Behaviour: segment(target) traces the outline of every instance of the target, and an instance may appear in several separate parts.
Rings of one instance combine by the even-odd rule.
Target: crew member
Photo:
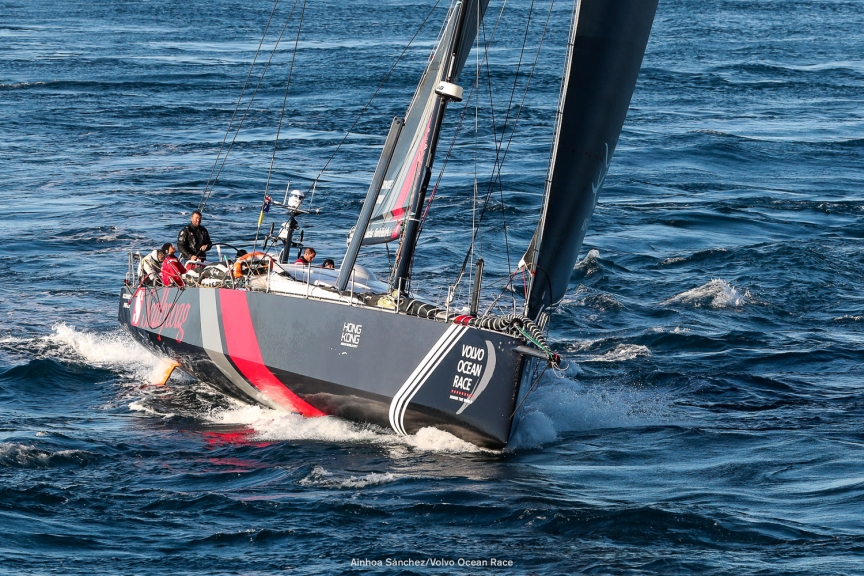
[[[327,269],[335,269],[335,263],[333,259],[325,259],[322,265],[322,268]]]
[[[168,249],[165,252],[165,257],[161,267],[161,277],[162,283],[166,286],[170,286],[185,287],[182,276],[186,271],[185,267],[174,254],[174,249],[172,245],[167,244]]]
[[[206,260],[206,251],[210,249],[212,245],[207,229],[201,225],[202,215],[198,209],[192,212],[190,220],[190,224],[184,227],[180,232],[178,236],[178,247],[184,259],[188,261],[201,261]]]
[[[160,273],[162,263],[165,257],[165,252],[163,248],[159,248],[154,250],[143,257],[139,263],[138,270],[138,276],[142,285],[149,286],[156,286],[161,285]]]
[[[294,265],[302,265],[307,266],[311,265],[312,261],[316,255],[316,251],[310,247],[306,247],[303,252],[301,257],[296,260]]]

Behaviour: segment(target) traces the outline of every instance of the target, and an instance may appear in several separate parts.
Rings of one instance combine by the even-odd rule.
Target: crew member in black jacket
[[[183,228],[178,235],[178,248],[183,256],[187,261],[206,260],[206,251],[212,247],[211,241],[207,229],[201,223],[202,215],[200,211],[194,210],[191,216],[191,223]]]

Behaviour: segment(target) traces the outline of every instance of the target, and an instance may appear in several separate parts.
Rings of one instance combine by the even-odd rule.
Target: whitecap
[[[84,463],[95,458],[92,453],[81,450],[66,450],[52,451],[36,448],[35,446],[16,443],[0,443],[0,466],[9,466],[30,468],[35,467],[47,467],[53,464],[69,462],[74,463]]]
[[[684,257],[670,257],[665,259],[660,262],[660,265],[669,265],[684,261],[687,259]]]
[[[689,304],[697,308],[704,306],[720,309],[732,307],[737,308],[753,301],[748,291],[745,290],[743,294],[737,289],[726,281],[719,279],[712,279],[711,281],[699,287],[686,291],[667,300],[661,304],[666,305],[679,303]]]
[[[300,480],[299,484],[306,486],[318,486],[330,488],[342,488],[355,489],[381,485],[391,483],[408,476],[388,472],[382,473],[374,472],[361,476],[352,476],[346,477],[336,475],[320,466],[315,466],[309,475]]]
[[[596,269],[598,262],[597,262],[600,257],[600,252],[596,249],[592,249],[586,254],[585,258],[579,261],[575,264],[574,269],[583,269],[587,271],[597,271],[595,270],[589,270],[592,266]]]
[[[650,351],[645,345],[625,344],[619,344],[613,349],[601,355],[583,358],[579,359],[580,362],[619,362],[631,360],[638,357],[650,356]]]

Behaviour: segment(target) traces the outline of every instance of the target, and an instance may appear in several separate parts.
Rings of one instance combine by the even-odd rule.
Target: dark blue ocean
[[[515,440],[504,453],[485,452],[433,429],[409,437],[332,418],[311,420],[239,404],[178,373],[165,388],[148,386],[156,360],[119,329],[116,317],[127,254],[173,241],[201,196],[273,6],[268,0],[89,1],[1,0],[0,22],[0,574],[309,574],[361,572],[352,560],[381,561],[383,571],[411,574],[476,573],[458,561],[506,560],[514,565],[492,571],[523,574],[864,574],[864,295],[864,4],[858,0],[662,0],[624,129],[567,296],[553,316],[549,339],[570,365],[559,374],[546,373],[528,398]],[[281,0],[237,116],[241,116],[282,25],[287,27],[214,190],[204,221],[214,239],[251,247],[302,11],[303,19],[271,183],[273,192],[309,187],[430,10],[432,15],[319,181],[304,227],[319,256],[340,259],[392,117],[404,113],[445,13],[433,0],[298,2]],[[436,167],[454,144],[418,250],[414,288],[420,296],[437,301],[457,275],[470,241],[475,173],[482,202],[495,158],[495,142],[515,130],[496,190],[482,221],[477,254],[487,260],[485,303],[501,291],[501,279],[519,259],[537,222],[572,3],[555,0],[491,0],[484,33],[490,49],[471,54],[461,81],[468,95],[480,69],[479,87],[467,104],[450,106]],[[365,249],[361,261],[386,277],[387,255],[381,246]],[[385,565],[431,558],[455,563],[450,567]]]

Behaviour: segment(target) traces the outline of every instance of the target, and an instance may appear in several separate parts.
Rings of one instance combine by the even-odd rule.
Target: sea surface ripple
[[[567,296],[553,317],[550,339],[570,364],[561,374],[546,374],[530,398],[513,446],[503,453],[487,453],[432,429],[407,438],[332,418],[309,420],[238,404],[181,374],[161,389],[146,386],[156,361],[116,326],[117,297],[129,250],[146,250],[175,239],[206,182],[273,4],[246,0],[83,1],[3,0],[0,8],[0,574],[313,574],[352,572],[351,559],[510,559],[513,573],[692,574],[860,574],[864,552],[864,298],[861,291],[864,249],[864,2],[838,0],[800,1],[662,0],[625,127]],[[423,235],[415,286],[433,300],[453,281],[469,244],[474,173],[484,194],[495,155],[489,85],[499,139],[515,76],[517,84],[507,130],[519,121],[480,238],[489,278],[503,277],[518,260],[533,231],[543,187],[570,5],[555,2],[526,101],[518,107],[550,7],[550,0],[509,0],[481,75],[477,133],[471,100]],[[432,0],[327,1],[307,3],[273,175],[273,190],[309,185],[430,9]],[[321,257],[340,258],[392,116],[403,113],[443,16],[440,4],[321,180],[305,223]],[[205,216],[210,233],[224,242],[251,243],[274,142],[301,2],[252,105]],[[441,166],[463,108],[451,107],[437,163]],[[407,574],[470,573],[477,569],[410,566],[391,570]],[[379,248],[364,256],[373,270],[386,271],[387,255]],[[503,2],[492,0],[485,34],[490,37]],[[469,92],[478,63],[472,53],[462,83]],[[514,76],[529,13],[531,21],[520,75]],[[293,3],[281,2],[272,29],[283,26]],[[487,303],[501,286],[489,280]],[[274,43],[269,35],[258,70]]]

